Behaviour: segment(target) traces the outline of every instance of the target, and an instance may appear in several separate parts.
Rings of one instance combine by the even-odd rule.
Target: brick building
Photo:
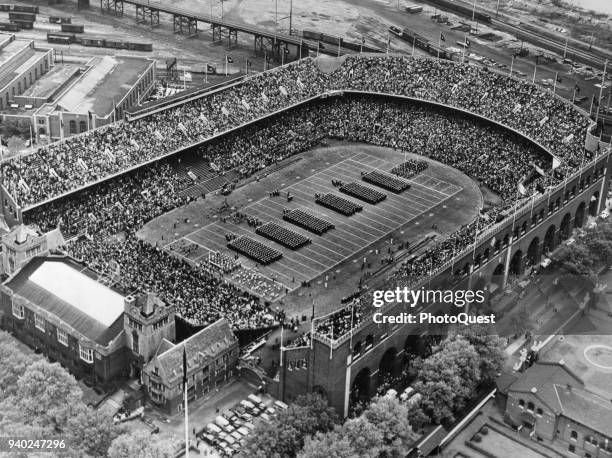
[[[500,392],[506,397],[505,414],[506,420],[518,428],[521,434],[534,440],[549,441],[565,450],[565,455],[569,457],[576,456],[588,458],[612,458],[612,405],[610,401],[590,391],[585,385],[584,381],[571,371],[561,360],[557,363],[551,362],[537,362],[518,378],[505,387],[500,387]]]
[[[146,393],[150,400],[169,414],[173,414],[183,409],[183,349],[187,356],[188,396],[189,402],[225,385],[235,375],[239,352],[238,340],[226,319],[220,319],[177,345],[167,340],[162,341],[157,350],[156,354],[143,370],[142,378]]]
[[[152,295],[124,296],[120,291],[101,282],[100,275],[72,258],[65,256],[42,255],[32,258],[6,280],[0,288],[0,326],[33,348],[42,352],[52,361],[58,361],[78,378],[82,378],[95,385],[105,387],[121,377],[138,376],[143,365],[152,358],[162,342],[172,342],[175,338],[174,310]]]

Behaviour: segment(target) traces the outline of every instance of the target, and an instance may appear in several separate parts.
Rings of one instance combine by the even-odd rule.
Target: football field
[[[312,243],[296,250],[291,250],[255,233],[255,228],[244,223],[218,220],[198,228],[182,237],[187,243],[199,245],[197,257],[190,258],[196,262],[210,252],[235,253],[227,247],[226,234],[246,235],[281,252],[282,258],[266,266],[256,266],[259,272],[269,278],[281,283],[290,291],[300,287],[302,281],[311,281],[343,262],[353,257],[375,242],[386,237],[408,223],[419,225],[419,220],[434,216],[433,209],[439,206],[446,208],[444,203],[462,191],[461,187],[431,175],[428,169],[409,180],[411,188],[398,194],[362,181],[361,174],[376,170],[386,173],[403,161],[392,162],[387,158],[378,157],[356,149],[352,154],[340,161],[306,177],[297,176],[289,183],[279,183],[280,196],[272,197],[267,196],[253,201],[241,208],[240,212],[263,222],[274,222],[295,232],[312,239]],[[300,209],[332,223],[336,227],[319,236],[283,220],[284,209]],[[345,183],[355,181],[386,194],[388,198],[377,204],[370,204],[343,194],[332,184],[332,180],[339,180]],[[315,193],[325,194],[329,192],[363,206],[363,210],[351,216],[345,216],[315,203]],[[257,265],[253,260],[240,256],[241,264],[253,268]],[[288,191],[294,198],[289,202],[286,196]]]

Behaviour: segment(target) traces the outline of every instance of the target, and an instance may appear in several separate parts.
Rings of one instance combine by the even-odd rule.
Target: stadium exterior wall
[[[535,202],[529,211],[516,217],[512,231],[512,218],[477,242],[476,249],[472,246],[452,264],[437,272],[431,283],[431,289],[478,289],[490,284],[499,284],[507,280],[508,275],[524,273],[527,264],[537,265],[547,251],[552,250],[570,235],[572,230],[586,225],[588,215],[595,216],[601,211],[609,183],[609,152],[583,169],[582,174],[575,175],[547,198]],[[317,391],[326,394],[331,405],[344,416],[348,415],[349,397],[357,377],[366,379],[368,395],[374,395],[383,360],[389,354],[393,355],[393,371],[396,376],[399,366],[408,358],[406,349],[411,348],[422,335],[433,330],[409,325],[379,325],[368,319],[349,333],[334,342],[315,334],[310,347],[283,350],[283,365],[280,369],[279,380],[279,396],[288,402],[297,395]],[[308,358],[308,365],[305,371],[289,370],[290,362]],[[433,303],[424,307],[429,313],[448,311],[448,306]],[[386,314],[396,314],[403,310],[398,305],[388,308]],[[498,266],[502,266],[503,272],[499,275]],[[496,249],[496,240],[502,241]]]

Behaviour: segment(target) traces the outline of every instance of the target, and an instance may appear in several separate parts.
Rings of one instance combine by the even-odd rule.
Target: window
[[[578,436],[577,432],[578,431],[572,430],[570,436],[571,440],[577,440]]]
[[[129,320],[129,326],[138,330],[142,331],[142,324],[134,320],[130,317]]]
[[[139,336],[137,332],[133,330],[132,335],[132,348],[133,352],[138,353],[139,353]]]
[[[75,120],[70,120],[69,123],[69,133],[72,134],[76,134],[77,132],[77,125]]]
[[[63,329],[57,328],[57,338],[58,342],[59,342],[65,346],[67,346],[69,345],[68,340],[68,335]]]
[[[574,444],[570,444],[568,448],[568,451],[572,453],[575,453],[575,446]]]
[[[537,408],[536,411],[536,415],[541,416],[543,415],[543,410],[541,408]]]
[[[23,319],[25,315],[24,314],[24,309],[23,305],[21,305],[13,303],[12,308],[12,312],[14,316],[20,319]]]
[[[45,325],[45,320],[42,316],[38,314],[34,314],[35,327],[44,332],[46,330]]]
[[[522,399],[520,399],[519,402],[519,406],[520,408],[524,408],[525,404],[524,400]]]
[[[528,402],[527,407],[528,410],[533,411],[535,407],[533,402]]]
[[[93,363],[93,349],[89,348],[85,348],[80,345],[79,344],[79,348],[80,358],[86,362],[91,363]]]

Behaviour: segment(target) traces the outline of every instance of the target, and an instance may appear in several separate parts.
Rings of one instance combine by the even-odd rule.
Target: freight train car
[[[20,32],[21,28],[18,24],[7,22],[0,22],[0,31]]]
[[[47,34],[47,42],[57,44],[65,44],[69,45],[76,42],[75,34],[64,33],[60,32],[51,32]]]
[[[10,22],[11,21],[20,21],[35,22],[36,20],[36,15],[32,13],[16,12],[9,12],[8,14]]]
[[[71,24],[71,17],[51,16],[49,18],[49,23],[60,24]]]
[[[471,19],[474,16],[475,19],[480,22],[491,23],[491,15],[478,11],[474,11],[473,7],[463,3],[459,3],[453,0],[427,0],[442,9],[452,11],[458,14]]]
[[[22,20],[12,20],[11,22],[19,26],[21,30],[22,29],[32,29],[34,28],[33,23],[32,21]]]
[[[127,42],[128,49],[133,50],[142,51],[146,51],[148,52],[153,51],[153,47],[152,43],[143,43],[131,42]]]
[[[61,30],[62,32],[75,33],[84,33],[84,25],[80,24],[62,23],[61,26]]]
[[[16,12],[23,12],[28,13],[39,14],[39,8],[40,7],[36,6],[35,6],[13,5],[13,6],[12,10]]]

